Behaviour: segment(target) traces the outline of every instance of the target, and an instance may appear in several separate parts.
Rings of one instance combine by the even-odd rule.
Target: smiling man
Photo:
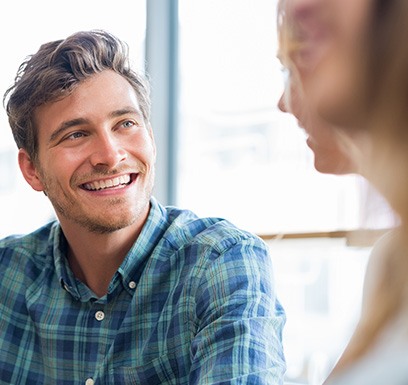
[[[26,236],[12,236],[0,241],[0,384],[7,384],[270,384],[282,385],[285,367],[281,341],[285,315],[276,297],[270,257],[266,245],[257,237],[219,218],[199,218],[190,211],[163,206],[152,196],[156,155],[153,132],[149,122],[150,102],[147,82],[129,67],[126,46],[115,37],[103,31],[78,32],[66,39],[45,44],[21,66],[15,84],[6,92],[5,99],[10,125],[19,150],[18,159],[23,176],[34,190],[45,193],[54,207],[57,220]]]

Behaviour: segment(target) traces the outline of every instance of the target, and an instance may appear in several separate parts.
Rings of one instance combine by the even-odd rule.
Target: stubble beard
[[[133,197],[137,203],[136,207],[132,206],[126,205],[126,200],[122,198],[113,198],[109,199],[108,205],[112,207],[117,206],[118,210],[117,215],[104,216],[103,213],[98,216],[92,216],[76,209],[77,204],[75,200],[63,192],[65,200],[49,193],[56,189],[52,187],[53,183],[43,176],[43,183],[46,188],[44,191],[53,206],[58,218],[63,219],[76,224],[88,231],[95,234],[109,234],[115,232],[132,225],[142,216],[146,215],[149,206],[154,184],[154,171],[153,169],[146,187],[140,196]],[[125,210],[121,214],[120,209]]]

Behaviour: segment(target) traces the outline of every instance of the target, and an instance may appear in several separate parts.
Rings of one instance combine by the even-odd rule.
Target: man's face
[[[19,155],[20,166],[26,179],[35,190],[44,191],[53,205],[61,224],[75,228],[84,228],[95,233],[107,233],[131,226],[142,227],[149,210],[149,202],[154,182],[155,146],[150,126],[146,127],[139,106],[136,93],[125,78],[109,70],[93,76],[76,87],[72,94],[58,101],[46,104],[38,108],[35,114],[35,121],[38,132],[39,152],[38,161],[33,165],[23,149]]]

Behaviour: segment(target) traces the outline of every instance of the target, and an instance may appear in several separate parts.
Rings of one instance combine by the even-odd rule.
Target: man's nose
[[[116,166],[127,158],[127,152],[123,147],[121,141],[112,134],[103,134],[98,137],[94,144],[94,150],[92,154],[90,159],[93,166],[104,166],[110,168],[112,168]]]

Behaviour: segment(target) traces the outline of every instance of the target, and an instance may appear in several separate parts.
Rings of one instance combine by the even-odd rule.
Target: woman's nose
[[[277,104],[279,109],[283,112],[288,112],[288,111],[285,100],[285,92],[283,92],[278,102],[278,104]]]

